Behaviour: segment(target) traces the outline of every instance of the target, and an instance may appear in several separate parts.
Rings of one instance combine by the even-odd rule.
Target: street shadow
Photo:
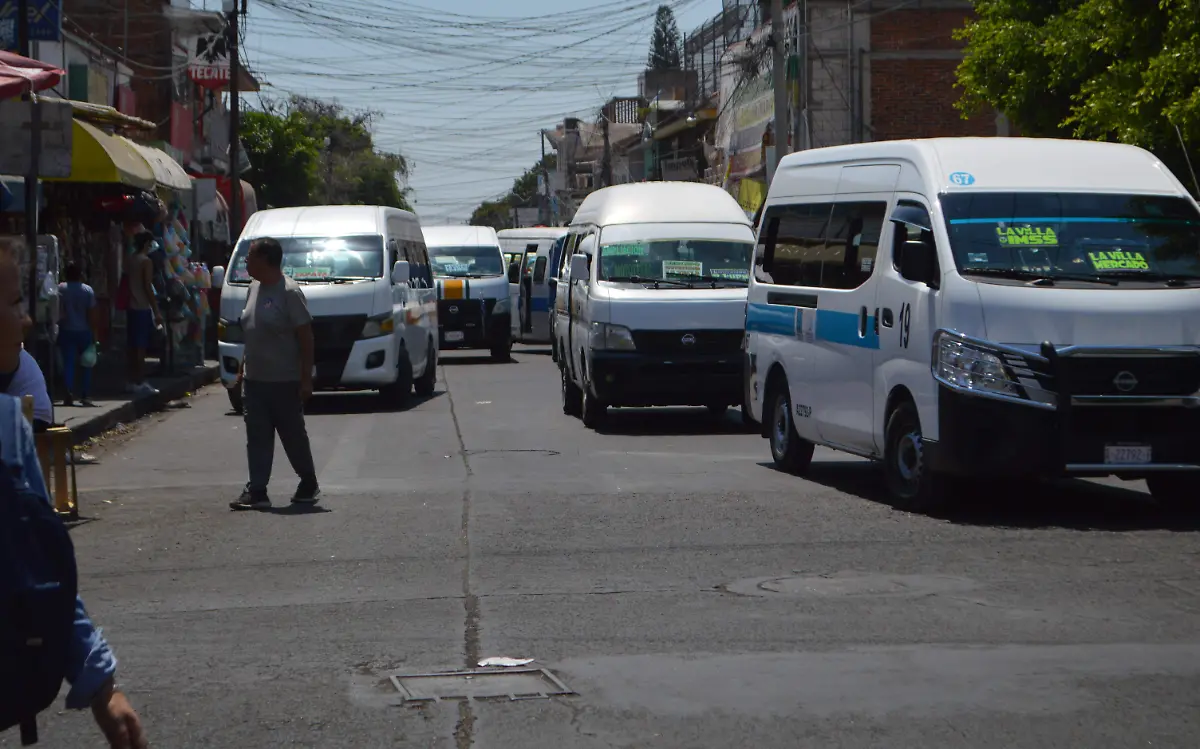
[[[314,505],[296,504],[288,504],[259,511],[268,514],[288,516],[307,515],[313,515],[329,513],[333,510],[319,504]]]
[[[552,356],[552,349],[548,346],[544,348],[523,347],[518,351],[514,351],[514,353],[525,354],[548,357]]]
[[[955,500],[945,507],[926,514],[930,518],[957,525],[1017,529],[1061,529],[1085,531],[1127,532],[1153,530],[1180,532],[1200,532],[1200,501],[1195,511],[1167,509],[1155,503],[1147,493],[1130,488],[1075,479],[1048,482],[974,481],[956,480]],[[813,462],[804,479],[868,501],[895,508],[886,488],[882,468],[878,463],[846,460]],[[758,463],[771,470],[779,470],[772,462]],[[1130,486],[1141,488],[1140,482]]]
[[[704,408],[610,408],[601,423],[595,430],[597,434],[621,436],[690,436],[756,433],[757,427],[743,426],[740,410],[730,409],[719,417],[715,417]]]
[[[397,408],[387,405],[379,393],[370,391],[323,392],[315,393],[305,406],[305,416],[317,416],[354,415],[380,413],[400,413],[414,409],[445,394],[445,389],[439,389],[429,396],[419,396],[411,393],[404,406]]]
[[[439,356],[439,365],[444,366],[485,365],[503,365],[515,363],[518,361],[515,357],[505,360],[499,361],[495,360],[488,354],[483,354],[479,355],[447,356]]]

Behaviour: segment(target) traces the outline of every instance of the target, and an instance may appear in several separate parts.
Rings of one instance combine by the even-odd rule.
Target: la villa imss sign
[[[221,32],[196,36],[189,48],[191,52],[188,68],[189,78],[203,88],[216,90],[225,88],[229,85],[231,77],[226,34]]]

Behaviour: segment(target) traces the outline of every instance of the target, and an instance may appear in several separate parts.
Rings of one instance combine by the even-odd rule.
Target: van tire
[[[432,340],[430,340],[426,366],[425,371],[420,378],[417,379],[414,384],[416,395],[423,397],[428,397],[434,394],[436,386],[438,358],[438,352],[437,347]]]
[[[1171,510],[1191,509],[1200,506],[1200,487],[1198,487],[1195,474],[1183,473],[1153,474],[1146,479],[1148,489],[1152,497],[1161,507]]]
[[[562,410],[564,414],[568,416],[577,417],[582,415],[582,391],[574,384],[568,370],[565,366],[560,368],[562,384]]]
[[[397,371],[397,379],[395,383],[380,388],[380,395],[386,407],[393,409],[403,408],[407,403],[413,389],[413,372],[411,362],[406,349],[401,347],[398,354]]]
[[[507,362],[511,360],[511,352],[513,345],[513,338],[510,330],[503,340],[493,345],[490,350],[492,360],[499,363]]]
[[[792,408],[788,387],[784,384],[775,388],[769,401],[771,403],[769,439],[772,458],[778,468],[788,473],[799,475],[806,474],[811,464],[815,448],[814,444],[800,437],[797,433],[793,423]]]
[[[581,418],[585,427],[591,429],[597,429],[603,422],[607,412],[607,406],[591,393],[588,388],[583,388],[582,411]]]
[[[912,402],[907,400],[900,403],[889,416],[885,433],[884,472],[888,490],[897,509],[926,514],[945,505],[948,499],[947,479],[930,470],[924,460],[922,433],[918,411]]]
[[[228,397],[232,411],[238,415],[244,414],[244,405],[241,385],[239,384],[232,388],[227,388]]]

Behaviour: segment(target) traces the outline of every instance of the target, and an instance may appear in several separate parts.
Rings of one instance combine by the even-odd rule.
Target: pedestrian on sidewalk
[[[144,379],[144,368],[146,354],[156,329],[164,323],[153,284],[154,264],[149,254],[157,248],[158,244],[150,232],[141,232],[134,236],[135,253],[130,257],[127,271],[129,295],[127,314],[128,383],[127,392],[139,397],[155,395],[159,392]]]
[[[238,375],[238,386],[243,386],[244,419],[246,426],[249,481],[239,500],[230,503],[234,510],[262,510],[272,507],[267,490],[271,474],[277,432],[290,464],[301,480],[291,502],[301,504],[316,504],[320,492],[304,417],[304,405],[312,394],[314,344],[310,314],[302,288],[282,271],[283,248],[275,238],[264,238],[253,241],[247,254],[247,271],[252,278],[241,320],[244,339],[243,363]]]
[[[16,290],[19,295],[17,302],[21,309],[20,325],[0,336],[0,392],[18,398],[28,394],[34,398],[34,432],[44,432],[53,422],[53,406],[48,391],[45,377],[36,360],[23,347],[24,337],[32,323],[25,308],[25,298],[18,280]],[[18,241],[13,243],[0,242],[0,272],[9,264],[16,268],[16,259],[23,250],[24,244]],[[0,304],[6,305],[10,303],[8,299],[2,299]],[[20,271],[13,270],[15,279]]]
[[[64,406],[73,406],[76,381],[76,370],[85,352],[96,343],[95,331],[96,297],[92,287],[82,282],[82,272],[75,262],[68,262],[65,268],[66,281],[59,286],[60,307],[61,311],[58,341],[63,361],[63,374],[67,391],[63,401]],[[89,397],[92,373],[91,366],[83,365],[81,369],[80,404],[88,408],[94,405]]]
[[[71,619],[56,626],[36,616],[49,608],[42,594],[25,613],[40,632],[62,632],[64,639],[41,640],[49,648],[61,643],[66,652],[41,654],[43,663],[53,663],[58,654],[61,670],[58,675],[22,668],[28,654],[10,658],[9,651],[17,643],[32,642],[31,633],[20,636],[15,632],[18,620],[7,607],[0,614],[0,654],[0,693],[5,696],[0,712],[8,716],[43,690],[52,676],[58,684],[63,677],[72,685],[65,700],[68,709],[89,708],[112,749],[143,749],[147,746],[140,719],[114,680],[116,660],[108,643],[91,621],[80,597],[75,596],[73,608],[68,600],[62,609]],[[30,516],[29,507],[20,506],[16,492],[28,492],[51,505],[38,459],[33,435],[17,399],[0,394],[0,462],[8,479],[6,495],[1,497],[7,515]],[[21,340],[30,323],[24,304],[16,259],[10,248],[0,244],[0,354],[7,356],[20,349]],[[1,555],[0,560],[15,567],[0,570],[0,578],[7,584],[0,587],[7,593],[14,592],[30,582],[20,573],[50,575],[58,570],[47,569],[47,560]],[[32,542],[45,537],[30,530],[38,521],[32,520],[6,525],[6,553],[22,547],[16,540]],[[0,608],[12,605],[12,598],[0,598]]]

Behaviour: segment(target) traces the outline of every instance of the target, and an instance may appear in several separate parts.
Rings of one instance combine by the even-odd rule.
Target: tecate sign
[[[198,36],[192,39],[188,46],[190,57],[188,66],[189,78],[202,87],[210,89],[219,89],[227,86],[231,79],[229,62],[227,38],[224,33],[213,33]]]

